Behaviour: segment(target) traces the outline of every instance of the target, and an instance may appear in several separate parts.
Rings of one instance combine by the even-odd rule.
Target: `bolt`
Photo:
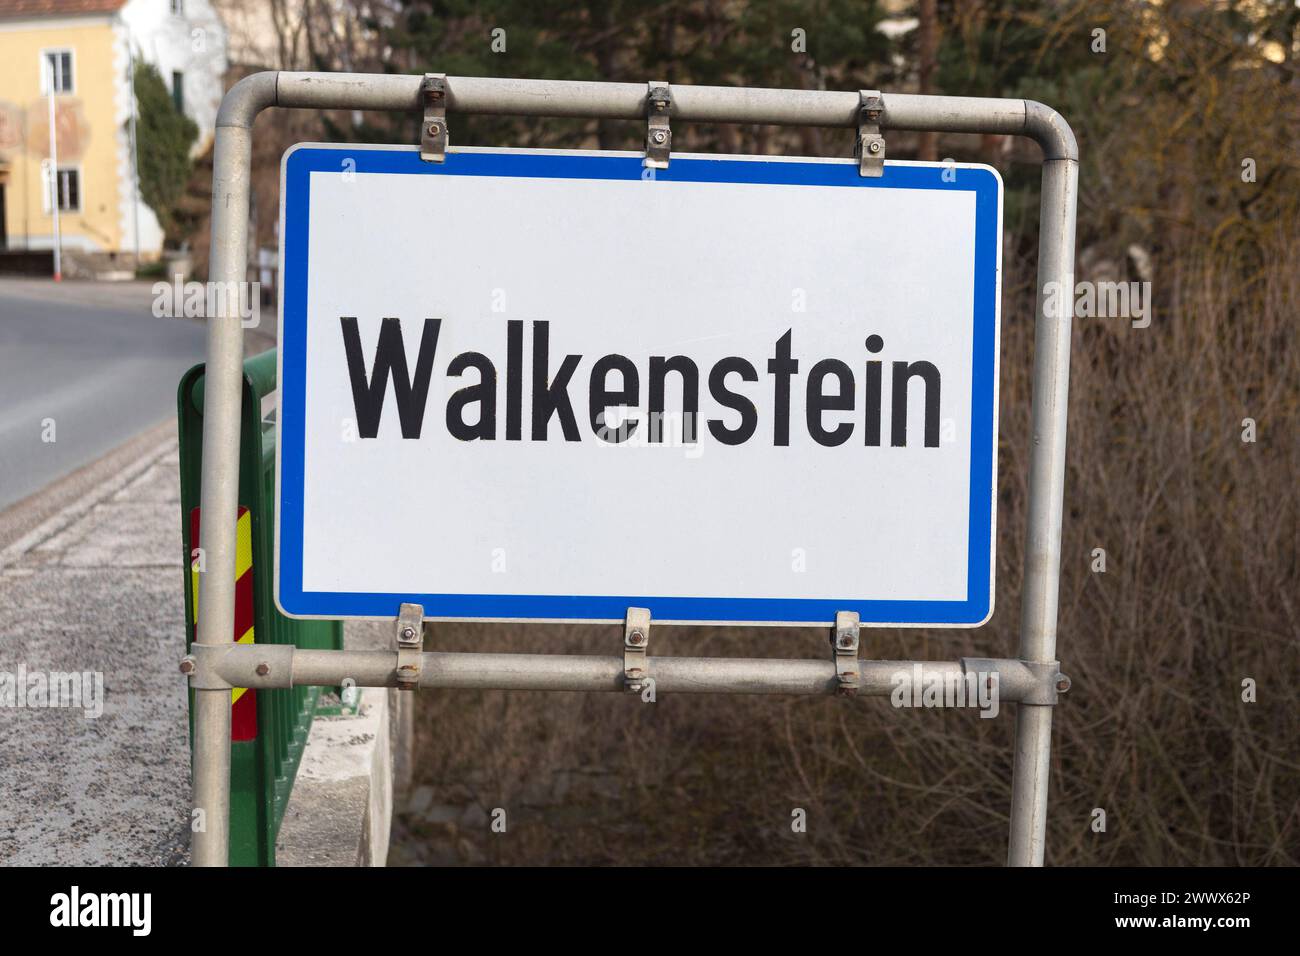
[[[441,127],[438,123],[433,123],[429,125],[428,130],[429,135],[434,136],[438,135],[441,131]]]
[[[1058,691],[1063,693],[1068,691],[1071,686],[1071,682],[1067,675],[1057,673],[1055,680],[1055,686]]]
[[[662,130],[657,130],[653,135],[654,141],[658,144],[662,144],[666,142],[667,138],[667,133]]]
[[[415,640],[415,629],[409,626],[405,626],[402,630],[402,638],[407,641]]]
[[[196,665],[194,658],[186,656],[180,663],[180,673],[187,675],[192,674],[195,670]]]
[[[270,668],[268,664],[264,662],[260,662],[255,668],[255,672],[258,676],[263,677],[267,676],[270,672]]]
[[[839,647],[846,649],[852,647],[853,641],[851,635],[845,634],[840,636],[839,641]]]
[[[879,153],[881,148],[881,144],[877,141],[874,141],[870,143],[868,148],[870,152],[874,154]]]
[[[629,636],[630,643],[635,646],[639,646],[645,643],[645,637],[644,633],[638,630],[633,630]]]

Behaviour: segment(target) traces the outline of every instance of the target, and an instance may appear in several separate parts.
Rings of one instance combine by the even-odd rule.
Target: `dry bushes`
[[[1137,330],[1121,317],[1075,322],[1058,651],[1075,685],[1056,712],[1047,858],[1051,864],[1295,865],[1300,862],[1300,646],[1297,642],[1298,313],[1300,306],[1300,179],[1292,150],[1300,137],[1295,80],[1191,21],[1156,24],[1118,4],[1105,6],[1116,68],[1080,85],[1058,83],[1063,113],[1078,116],[1101,83],[1109,107],[1080,124],[1083,161],[1079,249],[1117,264],[1135,242],[1153,261],[1154,322]],[[452,692],[421,695],[417,808],[399,818],[395,860],[500,863],[999,864],[1005,857],[1014,722],[1010,712],[986,721],[972,711],[894,710],[887,701],[664,696],[652,707],[622,696]],[[1007,246],[1002,338],[997,613],[981,631],[868,632],[867,652],[880,659],[1015,655],[1025,519],[1035,244],[1032,221]],[[659,629],[652,642],[656,654],[819,657],[827,651],[820,632]],[[615,628],[441,628],[438,649],[618,653]],[[508,834],[490,833],[483,811],[508,810]],[[1020,228],[1009,206],[1035,205],[1031,189],[1009,199],[1008,229]],[[791,832],[792,809],[808,811],[807,833]],[[1257,182],[1240,178],[1247,156],[1258,163]],[[1091,571],[1095,548],[1106,549],[1106,573]],[[1257,422],[1257,442],[1241,440],[1246,417]],[[1241,700],[1246,678],[1257,682],[1257,703]],[[1106,811],[1105,833],[1090,829],[1096,807]],[[1132,65],[1163,42],[1158,59]]]

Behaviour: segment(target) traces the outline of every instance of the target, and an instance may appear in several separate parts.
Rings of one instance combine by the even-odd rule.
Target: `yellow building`
[[[111,260],[139,249],[144,259],[156,258],[163,245],[157,217],[136,193],[130,128],[133,100],[130,78],[132,60],[151,62],[172,89],[175,102],[200,126],[196,154],[210,142],[225,69],[225,32],[207,0],[0,0],[0,250],[50,250],[55,242],[50,183],[50,83],[54,90],[59,220],[62,250]]]

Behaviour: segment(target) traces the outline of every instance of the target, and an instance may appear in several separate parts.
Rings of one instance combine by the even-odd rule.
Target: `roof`
[[[71,16],[114,13],[126,4],[127,0],[0,0],[0,18],[31,18],[49,16]]]

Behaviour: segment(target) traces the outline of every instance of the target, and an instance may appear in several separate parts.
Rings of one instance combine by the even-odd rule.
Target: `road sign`
[[[829,624],[837,611],[858,611],[865,625],[978,626],[992,614],[1001,212],[1001,179],[987,166],[888,162],[883,177],[862,177],[855,161],[673,154],[668,169],[644,170],[641,154],[453,149],[442,163],[423,162],[417,148],[310,144],[287,153],[283,168],[276,592],[283,611],[294,616],[395,618],[402,602],[422,604],[429,619],[622,620],[628,606],[649,608],[656,621]]]

